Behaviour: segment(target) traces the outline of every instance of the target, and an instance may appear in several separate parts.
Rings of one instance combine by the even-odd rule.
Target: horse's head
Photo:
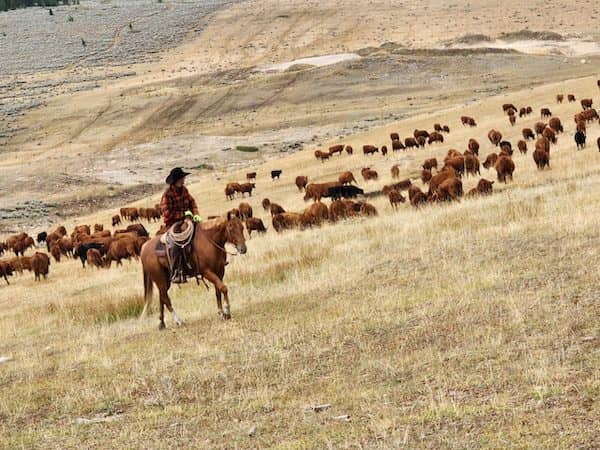
[[[227,214],[227,220],[225,229],[226,237],[226,242],[233,244],[239,252],[241,254],[245,254],[247,250],[245,241],[243,224],[241,220],[231,212]]]

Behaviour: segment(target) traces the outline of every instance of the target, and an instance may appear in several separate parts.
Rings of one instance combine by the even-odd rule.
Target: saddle
[[[192,275],[193,268],[190,263],[191,247],[191,243],[195,235],[196,227],[194,223],[190,221],[185,220],[176,223],[169,228],[160,238],[155,249],[157,256],[167,258],[170,274],[172,275],[175,269],[182,269],[188,275]]]

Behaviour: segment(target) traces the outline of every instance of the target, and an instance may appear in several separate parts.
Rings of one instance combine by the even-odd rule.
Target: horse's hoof
[[[160,322],[159,325],[159,330],[164,330],[166,327],[164,323],[165,322]]]
[[[177,321],[176,320],[175,324],[177,327],[181,327],[185,325],[185,322],[181,320]]]
[[[230,320],[231,318],[231,314],[229,312],[225,312],[223,315],[223,319],[226,320]]]

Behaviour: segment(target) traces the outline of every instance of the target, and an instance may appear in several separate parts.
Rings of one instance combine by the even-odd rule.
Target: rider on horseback
[[[187,222],[188,226],[192,226],[192,221],[196,223],[202,221],[201,217],[198,213],[198,208],[195,200],[184,185],[185,177],[190,174],[184,171],[179,167],[175,167],[166,179],[166,182],[169,186],[163,194],[160,206],[166,229],[170,229],[173,225],[178,224],[175,228],[176,233],[180,231],[184,222]],[[175,245],[173,247],[173,258],[171,278],[171,282],[176,283],[183,283],[187,282],[186,273],[190,267],[186,267],[185,249]]]

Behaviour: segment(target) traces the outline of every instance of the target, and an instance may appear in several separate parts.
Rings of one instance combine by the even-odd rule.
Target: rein
[[[220,250],[229,255],[234,256],[238,256],[240,252],[232,253],[228,251],[227,251],[225,247],[220,245],[213,240],[212,238],[205,234],[206,239],[215,247]]]

